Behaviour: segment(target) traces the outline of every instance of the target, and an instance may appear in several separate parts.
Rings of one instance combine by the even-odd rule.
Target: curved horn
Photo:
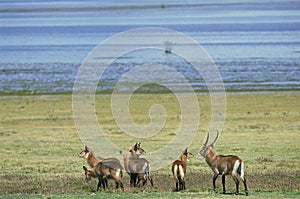
[[[217,130],[217,134],[215,139],[214,140],[211,144],[211,146],[213,146],[217,140],[219,136],[219,132]]]
[[[208,142],[209,138],[209,132],[207,132],[207,137],[205,143],[202,145],[206,146]]]

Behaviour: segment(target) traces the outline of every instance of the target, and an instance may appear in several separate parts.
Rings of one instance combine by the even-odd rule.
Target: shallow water
[[[250,91],[257,92],[280,91],[300,91],[300,2],[279,0],[267,1],[225,1],[216,0],[214,1],[189,1],[185,3],[178,1],[149,1],[145,2],[133,1],[120,2],[116,1],[103,2],[85,1],[14,1],[0,2],[0,92],[30,91],[50,93],[72,91],[77,72],[85,57],[101,42],[115,34],[133,28],[153,26],[167,28],[182,32],[191,37],[204,47],[213,60],[220,71],[227,91],[239,92]],[[98,90],[105,91],[112,89],[114,85],[124,73],[138,64],[153,63],[160,63],[171,64],[173,68],[183,73],[193,86],[196,91],[203,92],[207,91],[205,83],[184,61],[162,51],[146,50],[138,52],[132,52],[115,61],[101,79]],[[143,81],[144,77],[149,75],[146,68],[144,73],[135,81]],[[170,82],[180,90],[184,86],[177,82]],[[166,78],[169,78],[166,71]]]

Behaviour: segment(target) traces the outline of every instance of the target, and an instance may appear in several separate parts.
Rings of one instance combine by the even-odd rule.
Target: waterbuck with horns
[[[242,160],[238,157],[233,155],[216,155],[216,154],[213,150],[214,145],[217,140],[219,136],[219,132],[218,131],[216,137],[214,140],[210,145],[207,145],[209,138],[209,133],[207,134],[207,138],[202,148],[199,152],[199,157],[204,157],[207,163],[211,168],[214,173],[213,178],[213,187],[215,192],[217,192],[216,186],[215,182],[219,175],[222,175],[222,177],[223,193],[226,193],[225,186],[225,176],[227,175],[231,175],[236,185],[236,194],[240,193],[239,192],[239,179],[241,179],[244,185],[245,189],[245,194],[248,195],[248,192],[246,183],[246,179],[244,176],[244,164]]]

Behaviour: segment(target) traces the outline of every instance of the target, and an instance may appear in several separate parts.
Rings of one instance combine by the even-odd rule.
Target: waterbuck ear
[[[134,150],[137,151],[138,147],[138,143],[137,142],[134,146]]]
[[[89,149],[87,145],[85,145],[85,151],[89,151]]]
[[[86,171],[87,171],[87,167],[83,166],[83,170]]]
[[[186,147],[186,148],[183,152],[184,154],[188,154],[188,147]]]

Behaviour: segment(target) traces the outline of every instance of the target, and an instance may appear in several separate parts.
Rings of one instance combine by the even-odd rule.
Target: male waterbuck
[[[219,136],[219,132],[218,131],[216,137],[214,140],[210,145],[207,145],[209,138],[209,133],[207,134],[207,138],[202,148],[199,152],[199,157],[204,157],[207,163],[211,168],[214,174],[213,177],[213,187],[215,192],[217,192],[216,186],[215,182],[219,175],[222,175],[222,177],[223,193],[226,193],[225,186],[225,176],[227,175],[231,175],[236,185],[236,194],[240,193],[239,192],[239,179],[241,179],[244,185],[245,189],[245,194],[248,195],[248,192],[246,183],[246,179],[244,176],[244,164],[242,160],[238,157],[233,155],[216,155],[214,151],[213,150],[214,145],[217,140]]]
[[[185,181],[186,171],[189,159],[193,157],[193,155],[189,152],[187,147],[182,153],[178,160],[175,160],[172,165],[172,171],[173,177],[175,181],[176,186],[175,191],[179,191],[186,188],[185,185]]]

